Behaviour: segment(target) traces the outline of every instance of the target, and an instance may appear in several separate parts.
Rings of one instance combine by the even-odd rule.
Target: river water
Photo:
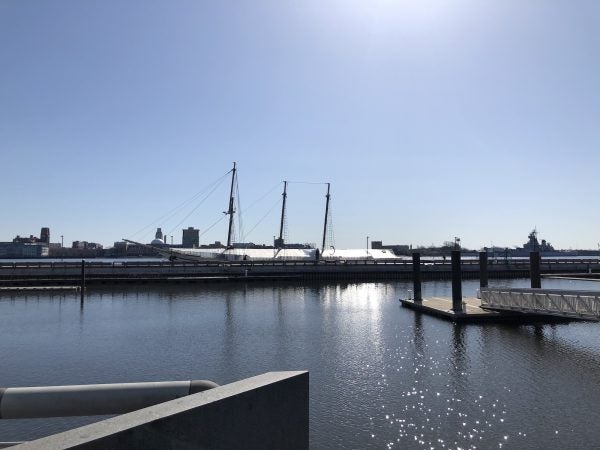
[[[272,370],[310,370],[310,440],[312,448],[544,448],[555,449],[600,447],[600,389],[600,324],[580,322],[530,325],[455,325],[399,307],[398,298],[405,297],[411,284],[403,282],[287,285],[197,285],[91,288],[82,309],[77,295],[24,294],[0,296],[0,387],[169,380],[210,379],[223,384]],[[0,420],[0,441],[32,439],[96,419],[72,419]],[[600,290],[600,282],[543,280],[543,287]],[[423,296],[451,296],[450,281],[424,282]],[[526,287],[529,280],[491,280],[491,285]],[[464,281],[463,295],[474,296],[478,281]]]

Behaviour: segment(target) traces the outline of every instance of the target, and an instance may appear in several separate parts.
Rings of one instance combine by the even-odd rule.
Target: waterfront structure
[[[101,244],[92,242],[84,241],[73,241],[72,246],[73,249],[85,249],[96,250],[104,248]]]
[[[41,230],[40,237],[40,241],[46,244],[50,244],[50,229],[47,227],[43,227]]]
[[[501,287],[489,288],[480,289],[481,303],[483,308],[501,312],[518,312],[526,314],[536,314],[596,321],[600,321],[600,291],[594,291],[530,288],[505,288]]]
[[[49,248],[50,232],[48,227],[43,227],[39,238],[35,236],[31,235],[28,237],[22,237],[18,235],[10,242],[0,242],[0,258],[30,258],[49,257]]]
[[[29,237],[22,237],[18,235],[14,238],[12,242],[14,243],[43,244],[49,245],[50,241],[50,231],[48,227],[42,227],[41,230],[40,236],[39,238],[31,234]]]
[[[151,245],[156,245],[160,246],[166,244],[166,235],[163,236],[162,230],[159,226],[155,234],[155,238],[151,243]]]
[[[119,241],[114,243],[113,248],[108,250],[109,254],[108,256],[119,257],[136,257],[145,256],[152,257],[159,256],[159,254],[155,248],[151,246],[140,244],[135,244]]]
[[[49,256],[52,258],[93,258],[105,256],[104,250],[100,244],[90,243],[92,245],[85,246],[85,242],[74,241],[74,247],[61,247],[60,243],[57,245],[51,244],[49,250]],[[94,247],[95,244],[99,247]]]
[[[371,249],[378,249],[391,250],[394,254],[399,255],[407,255],[410,250],[410,246],[408,245],[398,244],[384,245],[382,241],[377,241],[373,240],[371,243]]]
[[[192,227],[187,228],[182,230],[182,248],[199,248],[199,230]]]
[[[411,262],[409,258],[383,259],[374,259],[307,260],[293,259],[295,254],[303,250],[292,249],[280,251],[291,254],[287,260],[282,256],[277,259],[250,259],[232,262],[208,260],[203,262],[195,260],[192,265],[185,261],[177,262],[150,260],[132,262],[98,261],[86,267],[86,284],[139,283],[176,283],[189,282],[193,283],[223,281],[230,282],[269,281],[360,280],[370,281],[381,280],[411,279],[415,268],[419,267],[419,280],[449,279],[452,274],[450,262],[427,258]],[[45,262],[37,261],[29,263],[25,262],[16,265],[11,261],[0,263],[0,284],[7,286],[76,285],[81,277],[81,261]],[[529,261],[525,259],[517,259],[506,261],[494,261],[482,270],[481,261],[470,258],[461,260],[461,279],[476,279],[489,271],[489,278],[523,278],[534,274]],[[580,258],[566,259],[544,258],[539,265],[540,273],[590,279],[600,279],[600,263],[597,258],[585,260]],[[151,247],[138,247],[120,242],[123,252],[120,256],[149,256],[134,252],[153,251]],[[248,252],[260,252],[272,256],[276,249],[247,249]],[[378,253],[384,250],[371,250],[370,255]],[[416,298],[419,289],[414,288]]]
[[[0,258],[30,258],[49,257],[49,246],[38,242],[0,242]]]

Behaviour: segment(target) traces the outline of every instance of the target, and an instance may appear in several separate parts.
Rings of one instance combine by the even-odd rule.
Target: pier
[[[452,299],[438,297],[423,299],[421,293],[421,271],[420,256],[417,252],[413,256],[413,288],[414,298],[400,299],[402,306],[431,315],[456,322],[504,321],[509,320],[513,321],[537,319],[548,320],[558,319],[563,320],[585,320],[600,321],[600,291],[589,291],[541,289],[541,258],[539,252],[530,252],[529,264],[530,289],[488,288],[488,261],[487,254],[483,252],[479,255],[479,270],[480,288],[478,298],[463,298],[462,293],[462,263],[459,249],[451,252]],[[587,275],[591,275],[590,269]]]
[[[217,261],[189,263],[162,261],[122,261],[106,262],[86,261],[84,267],[80,261],[49,262],[20,262],[0,263],[0,287],[21,286],[81,286],[85,276],[85,285],[202,282],[303,281],[323,280],[328,281],[358,280],[363,281],[390,280],[411,280],[413,276],[413,260],[361,260],[281,261],[277,260],[222,262]],[[545,275],[600,274],[600,259],[542,259],[539,270]],[[488,260],[486,271],[490,278],[522,278],[530,275],[530,263],[527,259],[503,260]],[[421,280],[451,279],[452,271],[451,262],[437,259],[419,259]],[[462,259],[461,264],[461,278],[476,279],[480,277],[480,263],[474,259]]]
[[[504,314],[511,312],[557,316],[558,317],[597,321],[600,321],[600,291],[585,291],[550,289],[532,288],[533,289],[482,288],[481,293],[481,305],[488,310],[500,312]]]
[[[482,308],[480,299],[476,298],[468,297],[462,299],[462,311],[454,311],[452,308],[452,303],[451,299],[440,297],[425,298],[422,302],[416,302],[412,299],[400,299],[402,306],[420,312],[454,322],[468,323],[512,320],[516,318],[523,318],[523,315],[519,313],[507,313],[487,310]]]

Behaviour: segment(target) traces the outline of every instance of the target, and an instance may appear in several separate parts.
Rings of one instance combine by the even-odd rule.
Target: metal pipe
[[[103,384],[31,387],[18,387],[0,388],[0,419],[12,419],[122,414],[217,387],[217,383],[207,380]]]

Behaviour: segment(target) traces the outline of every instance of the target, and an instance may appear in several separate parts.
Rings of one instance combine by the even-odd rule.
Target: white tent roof
[[[375,249],[368,249],[370,250],[364,249],[328,249],[324,251],[322,257],[328,259],[358,259],[362,260],[367,259],[400,259],[391,250]]]
[[[196,257],[211,259],[221,256],[229,260],[268,260],[273,259],[280,260],[316,260],[316,249],[254,249],[250,248],[246,249],[238,248],[225,250],[216,248],[214,249],[172,249],[173,252]],[[395,256],[391,250],[375,249],[330,249],[326,249],[320,257],[323,259],[336,260],[380,260],[391,259],[398,260],[403,258]]]

